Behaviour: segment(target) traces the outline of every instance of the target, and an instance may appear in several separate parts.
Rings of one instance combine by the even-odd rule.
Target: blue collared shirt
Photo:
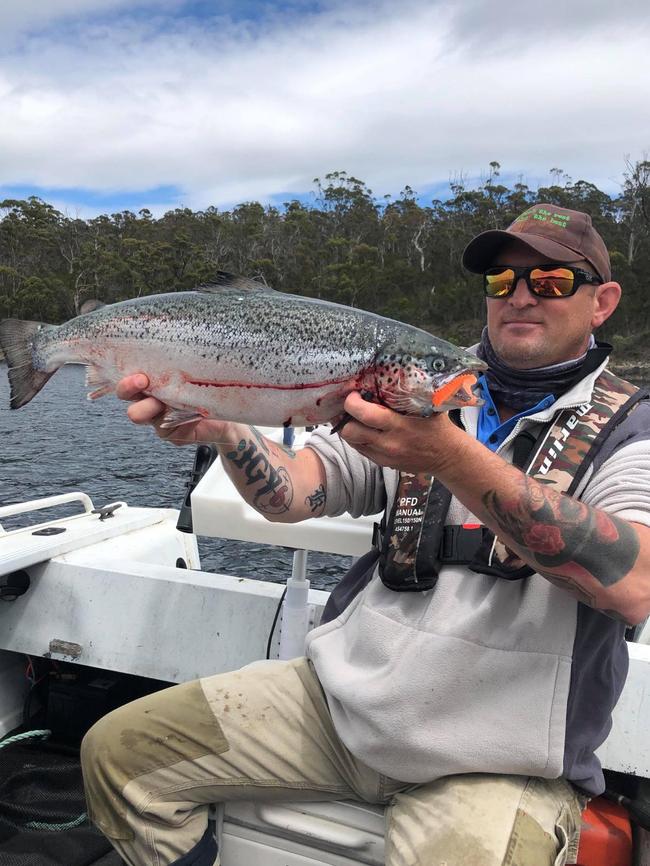
[[[530,415],[547,408],[556,401],[552,394],[547,395],[533,407],[524,410],[518,414],[501,423],[499,419],[499,415],[489,390],[485,376],[481,376],[478,381],[481,389],[481,395],[485,401],[479,412],[477,431],[477,439],[492,451],[496,451],[511,432],[520,418]]]

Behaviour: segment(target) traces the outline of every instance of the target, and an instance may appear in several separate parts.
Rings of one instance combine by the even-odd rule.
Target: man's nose
[[[537,299],[529,289],[524,278],[520,278],[517,282],[513,293],[508,297],[508,301],[514,306],[520,308],[530,305],[534,305],[537,304]]]

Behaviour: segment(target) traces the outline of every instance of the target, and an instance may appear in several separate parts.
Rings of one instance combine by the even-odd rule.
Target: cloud
[[[312,189],[312,178],[342,168],[367,181],[378,194],[437,184],[458,171],[475,176],[496,158],[507,171],[545,178],[553,165],[610,189],[621,174],[626,153],[639,158],[650,146],[650,118],[645,108],[649,84],[647,13],[639,2],[611,40],[614,17],[610,4],[590,2],[588,23],[580,21],[588,3],[547,2],[543,14],[524,3],[504,0],[497,17],[488,0],[470,0],[463,4],[441,2],[292,4],[279,7],[248,5],[247,15],[232,16],[226,6],[198,15],[181,2],[135,4],[110,0],[59,0],[49,8],[54,24],[17,39],[0,62],[0,99],[4,108],[0,156],[4,183],[85,189],[104,194],[120,190],[146,190],[173,186],[186,206],[226,205],[249,199],[267,200],[283,191]],[[15,27],[34,28],[35,2],[25,4]]]
[[[557,37],[563,44],[567,37],[578,42],[595,34],[602,47],[611,46],[615,34],[645,30],[647,36],[650,19],[646,0],[626,0],[618,4],[605,0],[548,0],[542,8],[539,3],[522,0],[499,0],[498,8],[489,0],[465,0],[453,6],[453,38],[487,51],[517,41],[519,50],[535,48],[539,56],[555,53],[555,46],[546,42],[548,36]]]
[[[80,19],[123,9],[129,7],[129,0],[48,0],[47,4],[40,0],[21,0],[21,3],[11,2],[0,4],[0,32],[5,43],[11,37],[15,38],[18,34],[44,30],[55,23],[68,20]]]

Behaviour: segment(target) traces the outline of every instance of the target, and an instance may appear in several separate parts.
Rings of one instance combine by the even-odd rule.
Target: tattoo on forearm
[[[265,438],[257,428],[251,425],[250,429],[253,435],[256,440],[259,447],[268,455],[269,451]]]
[[[603,587],[610,587],[622,579],[633,567],[639,552],[639,540],[636,530],[626,521],[560,493],[528,477],[523,477],[520,494],[508,500],[491,490],[483,496],[483,503],[498,525],[518,546],[532,555],[532,562],[545,577],[571,591],[587,604],[594,605],[594,597],[586,587],[593,579]],[[547,568],[560,569],[562,574],[548,575]]]
[[[259,485],[255,491],[252,505],[262,513],[276,514],[288,511],[292,503],[294,494],[293,487],[289,474],[284,466],[273,466],[267,456],[269,452],[264,442],[241,439],[236,450],[226,453],[226,458],[243,471],[246,477],[246,485]],[[266,454],[260,452],[260,446],[265,450]],[[260,435],[254,430],[255,439]]]
[[[259,446],[267,456],[272,455],[279,458],[281,453],[293,459],[296,455],[296,452],[284,444],[277,444],[269,441],[264,436],[256,427],[251,426],[250,429]]]
[[[304,502],[309,505],[311,512],[315,513],[324,509],[326,501],[326,494],[324,485],[322,483],[312,494],[307,496]]]

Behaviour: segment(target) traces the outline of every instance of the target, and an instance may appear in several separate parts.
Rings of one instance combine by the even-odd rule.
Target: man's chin
[[[512,340],[501,346],[492,345],[502,362],[515,369],[531,369],[550,365],[554,362],[548,359],[548,346],[534,342],[521,340]]]

